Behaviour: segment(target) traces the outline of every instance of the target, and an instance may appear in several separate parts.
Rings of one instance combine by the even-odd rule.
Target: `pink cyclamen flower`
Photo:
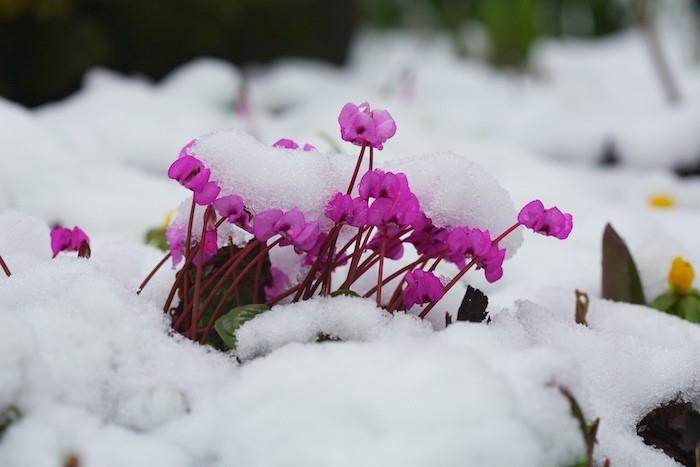
[[[209,181],[198,191],[194,191],[194,200],[197,204],[202,206],[206,206],[214,202],[219,194],[221,189],[217,183]]]
[[[458,227],[449,232],[446,240],[448,251],[445,255],[445,259],[452,262],[461,268],[465,266],[466,258],[477,258],[486,255],[490,250],[492,241],[488,231],[483,231],[479,229],[471,229],[467,227]]]
[[[439,301],[444,296],[444,288],[439,279],[433,273],[417,269],[406,274],[404,280],[407,284],[402,297],[404,307],[407,311],[414,305],[435,302]]]
[[[274,266],[270,268],[270,279],[264,289],[265,290],[266,300],[269,300],[279,295],[285,291],[290,285],[290,280],[286,274],[282,270]]]
[[[366,201],[360,198],[353,198],[349,195],[339,192],[337,192],[326,206],[325,213],[326,217],[338,224],[345,223],[358,228],[366,225],[368,206]]]
[[[282,237],[281,246],[294,245],[296,250],[304,252],[312,250],[316,244],[320,233],[320,227],[318,221],[307,223],[303,214],[297,207],[286,212],[279,209],[271,209],[258,213],[253,219],[253,232],[257,240],[262,241],[266,241],[279,233]]]
[[[170,224],[166,230],[165,234],[166,242],[168,243],[172,260],[173,269],[181,261],[184,255],[185,234],[184,229],[181,225],[174,224]]]
[[[484,269],[484,272],[486,280],[491,283],[498,281],[503,275],[503,271],[502,267],[505,257],[506,250],[500,248],[494,243],[486,254],[477,258],[477,263],[478,269]]]
[[[210,170],[205,168],[199,160],[192,156],[187,155],[174,161],[169,168],[168,173],[168,177],[172,179],[177,180],[180,184],[194,192],[198,192],[209,182]]]
[[[538,233],[548,236],[552,236],[562,240],[567,238],[571,232],[573,227],[573,219],[571,213],[564,213],[556,207],[545,209],[543,203],[539,200],[533,200],[522,208],[518,216],[518,221],[524,226]]]
[[[203,251],[202,264],[204,265],[208,263],[216,254],[218,250],[218,238],[217,231],[213,229],[208,229],[210,230],[206,230],[202,244],[203,244]],[[196,251],[198,252],[194,255],[193,262],[195,265],[199,265],[200,255],[200,251]]]
[[[407,243],[413,244],[416,250],[419,255],[426,255],[430,257],[435,257],[448,251],[447,238],[449,233],[448,229],[440,227],[436,227],[428,217],[420,211],[412,223],[413,231],[406,240]]]
[[[389,226],[385,229],[381,230],[374,235],[367,245],[367,248],[376,252],[381,252],[382,242],[384,242],[384,256],[389,259],[396,260],[400,259],[403,255],[404,251],[404,247],[399,235],[401,229],[396,226]]]
[[[248,215],[245,209],[244,201],[242,197],[234,194],[221,197],[213,202],[213,207],[222,217],[226,217],[230,223],[236,223],[248,217]]]
[[[338,119],[340,127],[341,138],[358,146],[369,146],[379,150],[383,149],[383,144],[396,133],[396,126],[395,122],[387,110],[371,110],[369,105],[365,102],[358,106],[352,103],[345,104],[340,113]]]
[[[273,147],[287,149],[295,150],[299,149],[299,145],[293,140],[285,138],[277,140],[273,145]],[[307,143],[303,147],[303,151],[308,152],[317,150],[315,146]]]
[[[54,258],[62,251],[74,251],[78,252],[78,256],[89,258],[91,253],[90,248],[90,239],[83,230],[76,226],[72,230],[60,226],[52,229],[50,233],[51,241],[51,247]]]

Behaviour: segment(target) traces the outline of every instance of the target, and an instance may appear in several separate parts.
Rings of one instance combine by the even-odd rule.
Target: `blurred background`
[[[697,14],[700,1],[610,0],[212,0],[204,2],[196,0],[0,0],[0,95],[30,107],[63,98],[79,89],[84,72],[97,66],[159,80],[179,65],[201,56],[217,57],[240,65],[261,64],[285,56],[308,57],[342,65],[347,59],[352,39],[362,30],[411,30],[423,33],[442,32],[448,34],[458,55],[485,60],[493,66],[528,72],[530,52],[535,41],[542,38],[602,38],[635,26],[652,27],[657,9],[676,10],[676,15]]]

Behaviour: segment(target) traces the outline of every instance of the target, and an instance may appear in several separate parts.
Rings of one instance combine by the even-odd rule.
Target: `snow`
[[[23,414],[0,441],[0,466],[55,466],[73,452],[88,466],[401,465],[567,466],[583,452],[577,427],[554,384],[566,385],[576,395],[588,419],[602,418],[595,459],[609,458],[614,466],[668,467],[678,465],[635,435],[635,424],[651,409],[678,396],[699,405],[698,326],[647,308],[599,300],[601,234],[607,221],[625,238],[637,262],[648,299],[664,291],[670,260],[681,254],[699,269],[700,181],[677,178],[667,169],[699,160],[699,73],[673,29],[665,28],[664,41],[684,96],[680,106],[667,106],[637,34],[631,32],[595,43],[567,41],[540,44],[535,52],[533,75],[519,76],[497,73],[474,61],[456,59],[444,38],[365,35],[357,42],[351,63],[344,69],[291,59],[247,74],[252,112],[243,118],[233,112],[242,74],[234,66],[206,58],[183,67],[159,84],[102,70],[91,71],[76,96],[32,111],[0,99],[0,135],[5,151],[0,160],[0,253],[14,273],[10,279],[0,275],[0,409],[16,404]],[[497,232],[511,224],[518,207],[535,198],[573,213],[575,228],[565,243],[526,232],[510,237],[512,255],[501,281],[488,285],[478,272],[468,274],[422,324],[410,316],[387,317],[368,300],[344,297],[275,307],[238,330],[240,365],[232,354],[214,352],[171,334],[161,308],[175,273],[164,267],[139,297],[134,290],[163,253],[143,244],[143,234],[173,208],[189,209],[188,193],[164,175],[183,144],[202,134],[196,147],[228,191],[242,194],[257,209],[297,206],[317,217],[330,194],[346,186],[358,149],[338,141],[336,116],[345,101],[363,102],[392,111],[399,131],[375,157],[378,167],[405,171],[426,209],[440,222],[483,226]],[[65,255],[51,261],[48,232],[54,222],[83,227],[91,237],[93,255],[88,261]],[[455,312],[468,283],[489,295],[492,324],[456,324],[443,331],[445,311]],[[587,328],[574,323],[574,289],[585,290],[592,297]],[[317,145],[318,153],[290,152],[269,147],[281,136]],[[611,142],[624,164],[611,169],[595,164]],[[401,92],[399,76],[408,68],[416,77],[412,99]],[[669,210],[652,209],[647,200],[665,192],[676,202]],[[299,266],[275,252],[273,262],[295,276]],[[342,342],[314,343],[319,332],[340,337]],[[455,267],[440,263],[436,273],[450,278]],[[387,264],[387,274],[406,263]]]

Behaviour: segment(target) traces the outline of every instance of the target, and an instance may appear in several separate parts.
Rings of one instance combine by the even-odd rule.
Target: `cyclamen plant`
[[[270,209],[256,213],[248,208],[244,197],[234,194],[218,197],[221,191],[210,170],[192,151],[195,141],[189,142],[169,168],[168,175],[194,193],[187,225],[171,225],[166,235],[170,250],[139,287],[138,294],[158,269],[171,257],[174,267],[182,262],[163,309],[172,315],[172,328],[193,340],[205,343],[217,339],[212,332],[218,319],[231,308],[252,305],[263,310],[283,301],[295,302],[321,296],[348,294],[374,298],[378,306],[391,313],[412,311],[424,319],[448,291],[471,269],[483,270],[488,282],[501,280],[506,250],[499,243],[521,225],[543,235],[565,240],[573,228],[572,216],[554,207],[546,209],[539,199],[527,204],[520,212],[514,224],[499,234],[467,226],[437,226],[425,213],[405,174],[386,171],[374,167],[374,149],[379,150],[396,133],[396,125],[388,110],[371,110],[367,102],[359,105],[348,103],[342,109],[338,118],[341,138],[361,148],[346,191],[331,194],[323,214],[331,223],[330,227],[322,229],[320,219],[310,219],[299,209]],[[280,269],[270,265],[269,252],[274,248],[291,248],[306,268],[301,280],[291,281]],[[217,245],[218,229],[226,221],[248,233],[250,240],[240,247],[230,241],[221,247]],[[383,274],[386,260],[400,260],[409,244],[418,254],[418,258],[389,275]],[[441,261],[454,264],[459,270],[445,285],[433,272]],[[200,239],[196,241],[193,229],[196,205],[205,206]],[[376,269],[376,284],[368,290],[356,290],[358,279]],[[299,150],[299,145],[290,139],[280,139],[273,146],[289,150]],[[367,152],[369,159],[366,170],[357,182]],[[339,281],[337,269],[347,265]],[[306,144],[303,151],[314,151],[315,147]],[[389,284],[394,288],[391,294],[384,293]]]

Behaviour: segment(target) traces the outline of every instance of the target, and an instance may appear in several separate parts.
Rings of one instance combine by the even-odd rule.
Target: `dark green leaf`
[[[679,300],[679,298],[673,291],[669,291],[655,298],[650,305],[651,307],[664,312],[672,313]]]
[[[692,295],[687,295],[679,300],[677,310],[678,315],[683,318],[692,322],[700,324],[700,300]]]
[[[331,297],[344,296],[360,297],[358,296],[360,295],[351,290],[347,289],[340,289],[336,291],[335,291],[330,294]]]
[[[226,346],[230,349],[235,349],[236,341],[235,333],[245,322],[270,309],[264,304],[250,304],[234,308],[217,319],[215,323],[215,330]]]
[[[602,292],[603,298],[623,302],[635,304],[646,304],[644,294],[636,265],[624,241],[608,223],[603,233],[602,262]]]

